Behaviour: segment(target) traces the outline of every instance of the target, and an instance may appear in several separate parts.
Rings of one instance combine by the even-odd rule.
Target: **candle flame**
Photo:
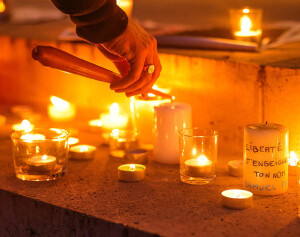
[[[205,155],[201,155],[197,158],[199,165],[206,165],[208,162],[209,161]]]
[[[5,11],[6,9],[6,7],[3,1],[4,0],[0,0],[0,13]]]
[[[115,116],[119,114],[119,104],[117,103],[113,103],[110,108],[110,114]]]
[[[249,32],[252,26],[252,23],[249,17],[247,16],[243,16],[241,19],[241,31],[244,32]]]
[[[243,13],[247,14],[248,12],[249,14],[250,10],[246,8],[244,10],[243,8]]]
[[[25,134],[21,136],[21,139],[24,140],[45,140],[45,136],[41,134]]]
[[[293,151],[290,152],[290,157],[288,161],[289,165],[292,166],[296,166],[298,161],[299,161],[299,160],[295,152]]]
[[[112,134],[115,138],[116,137],[119,135],[119,129],[114,129],[112,130]]]
[[[233,195],[235,198],[242,198],[241,193],[240,191],[236,190],[234,190]]]
[[[130,164],[130,169],[133,171],[135,169],[135,165],[134,164]]]
[[[22,121],[20,125],[21,130],[28,131],[32,130],[31,129],[31,123],[27,120],[26,119]]]
[[[43,160],[47,160],[47,155],[43,155],[41,159]]]
[[[196,148],[193,148],[192,153],[194,156],[195,156],[197,152]]]
[[[80,147],[80,152],[84,152],[88,151],[88,147],[84,145]]]
[[[91,126],[100,127],[102,127],[103,124],[102,121],[103,120],[97,119],[93,120],[91,120],[87,123]]]
[[[58,109],[62,109],[62,110],[66,109],[70,107],[70,103],[69,102],[64,100],[60,98],[55,96],[51,96],[50,99],[52,104]]]

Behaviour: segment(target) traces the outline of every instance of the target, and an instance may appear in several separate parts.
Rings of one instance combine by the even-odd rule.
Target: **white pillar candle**
[[[262,195],[274,195],[282,193],[286,191],[288,187],[288,131],[285,126],[278,124],[269,124],[259,124],[249,125],[245,128],[244,137],[244,187],[255,194]]]
[[[126,164],[118,167],[118,178],[120,181],[129,182],[137,182],[143,180],[145,177],[145,172],[146,168],[144,165],[138,164]]]
[[[175,103],[168,103],[162,104],[154,108],[155,110],[155,119],[154,154],[154,160],[160,163],[171,164],[179,164],[179,151],[178,130],[185,128],[191,128],[191,106],[187,104],[173,102]]]
[[[233,190],[226,190],[222,192],[222,205],[228,208],[233,209],[245,209],[251,207],[253,204],[253,195],[251,192],[243,190],[235,189],[231,189]]]
[[[91,145],[76,145],[71,147],[70,148],[70,157],[71,159],[82,160],[86,160],[93,159],[95,156],[96,151],[96,147]]]

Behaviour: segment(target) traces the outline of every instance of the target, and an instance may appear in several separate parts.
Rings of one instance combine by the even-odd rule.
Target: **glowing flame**
[[[130,164],[130,170],[134,171],[133,170],[135,169],[135,165],[134,164]]]
[[[21,139],[24,140],[30,140],[28,141],[37,140],[45,140],[45,136],[41,134],[25,134],[21,136]]]
[[[119,135],[119,129],[114,129],[112,130],[112,134],[115,138],[116,137]]]
[[[110,114],[115,116],[119,114],[119,107],[118,103],[113,103],[110,108]]]
[[[80,147],[80,152],[84,152],[88,151],[88,147],[84,145]]]
[[[244,10],[243,8],[243,13],[247,14],[248,12],[249,14],[250,10],[246,8]]]
[[[289,161],[288,161],[290,166],[296,166],[298,161],[299,161],[299,160],[295,152],[293,150],[292,152],[291,150],[290,155]]]
[[[197,152],[196,148],[193,148],[192,153],[194,156],[195,156]]]
[[[98,119],[94,119],[96,120],[91,120],[87,123],[91,126],[96,127],[102,127],[103,123],[102,124],[102,120]]]
[[[43,160],[47,160],[48,156],[47,158],[47,155],[43,155],[41,159]]]
[[[60,98],[55,96],[51,96],[50,99],[52,104],[58,109],[65,110],[63,109],[68,109],[70,107],[70,103],[69,102],[64,100]]]
[[[69,145],[73,145],[78,143],[79,141],[79,139],[77,138],[71,137],[70,136],[68,140],[69,144]]]
[[[4,0],[0,0],[0,13],[5,11],[6,9],[5,5],[3,1]]]
[[[243,16],[241,19],[241,30],[242,32],[246,32],[250,31],[251,27],[252,27],[252,23],[249,17],[247,16]]]
[[[200,166],[205,165],[209,163],[209,161],[205,155],[201,155],[197,158],[198,162],[198,163]]]

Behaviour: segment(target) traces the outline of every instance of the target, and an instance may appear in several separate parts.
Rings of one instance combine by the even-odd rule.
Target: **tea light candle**
[[[52,105],[51,103],[48,107],[48,114],[51,119],[58,122],[64,122],[72,120],[75,117],[76,113],[76,107],[67,101],[55,96],[51,96],[50,98]]]
[[[289,175],[295,175],[293,176],[297,175],[297,164],[299,160],[295,152],[293,150],[292,152],[291,150],[290,155],[288,162],[289,166],[288,167],[288,171]]]
[[[187,175],[193,177],[199,177],[208,176],[212,171],[212,161],[208,160],[206,156],[204,155],[200,155],[198,158],[194,159],[190,159],[185,161],[184,166],[185,164],[185,170]]]
[[[102,131],[102,120],[100,119],[95,119],[88,121],[89,129],[92,132],[98,132]]]
[[[243,160],[233,160],[228,162],[228,171],[231,176],[233,176],[238,177],[243,176]]]
[[[72,146],[78,143],[79,143],[79,139],[74,137],[69,137],[68,142],[70,146]]]
[[[265,124],[257,124],[249,125],[245,128],[244,135],[244,171],[243,180],[245,189],[250,191],[255,194],[262,195],[274,195],[284,193],[288,188],[288,159],[289,155],[288,150],[288,130],[284,125],[267,123]]]
[[[244,190],[237,189],[233,189],[231,190],[226,190],[222,192],[222,205],[225,207],[232,209],[245,209],[251,207],[253,204],[253,195],[251,192]]]
[[[47,155],[38,155],[40,156],[36,156],[29,158],[25,161],[29,167],[29,169],[30,171],[41,172],[49,171],[54,169],[56,162],[56,157]]]
[[[242,30],[234,32],[234,35],[240,37],[256,37],[261,35],[261,30],[257,30],[255,31],[251,30],[252,26],[252,22],[249,16],[245,15],[240,19],[240,23],[241,29]],[[243,9],[246,10],[248,9]]]
[[[145,172],[146,168],[144,165],[138,164],[126,164],[118,167],[118,178],[120,181],[129,182],[137,182],[143,180],[145,177]]]
[[[4,125],[6,121],[6,117],[2,115],[0,115],[0,126]]]
[[[113,103],[110,108],[110,113],[106,113],[101,115],[101,119],[103,128],[107,130],[120,129],[122,129],[126,127],[128,122],[128,115],[122,114],[121,116],[119,113],[119,107],[118,103]]]
[[[34,128],[34,124],[33,126],[28,120],[23,120],[21,123],[15,124],[12,125],[12,130],[15,131],[30,131]]]
[[[73,159],[84,160],[93,159],[95,156],[96,151],[96,147],[91,145],[78,145],[70,147],[70,157]]]
[[[21,136],[21,139],[25,142],[34,142],[39,141],[43,141],[47,138],[42,134],[25,134]]]

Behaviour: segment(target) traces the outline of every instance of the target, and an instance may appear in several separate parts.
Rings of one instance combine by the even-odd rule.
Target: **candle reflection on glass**
[[[288,160],[288,165],[289,163],[288,169],[289,175],[297,175],[297,164],[299,160],[296,153],[293,151],[291,151],[290,154],[290,156]]]

